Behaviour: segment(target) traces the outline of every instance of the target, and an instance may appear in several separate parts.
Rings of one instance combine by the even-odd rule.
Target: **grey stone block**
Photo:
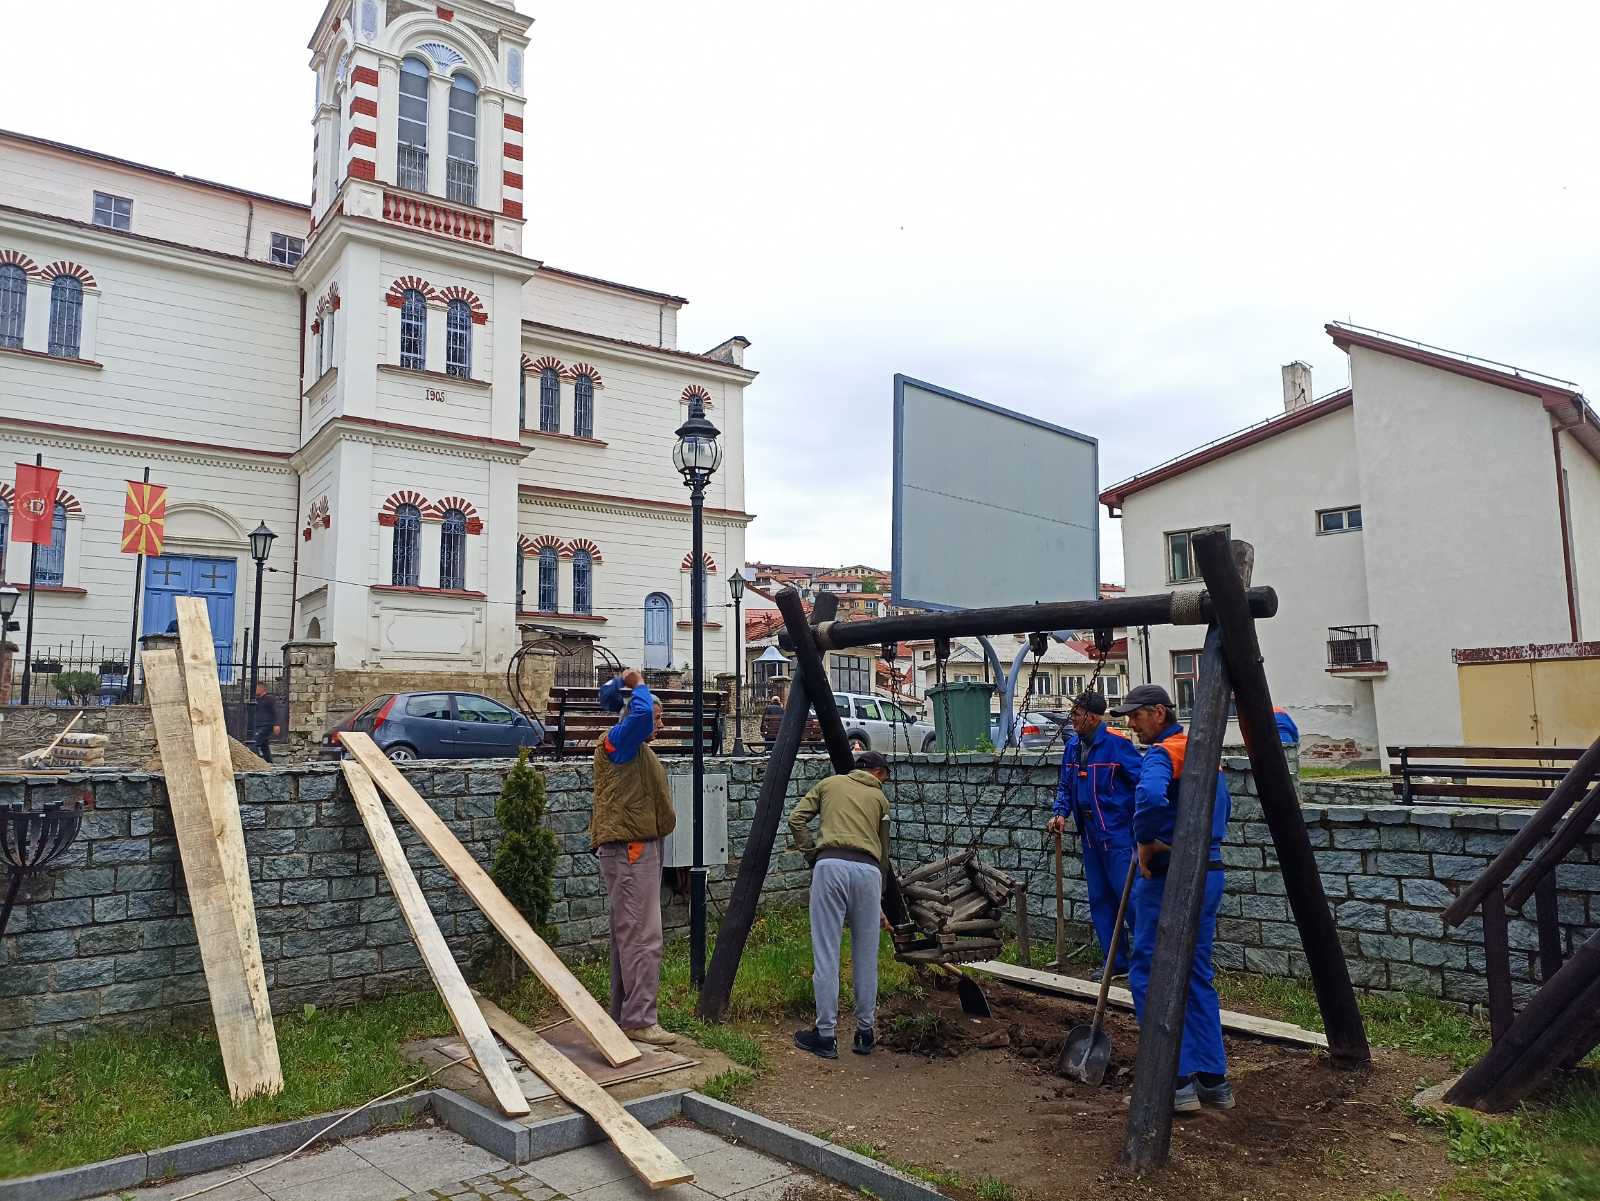
[[[1365,900],[1399,900],[1401,895],[1401,882],[1389,876],[1359,876],[1353,875],[1348,878],[1348,895],[1354,898]]]
[[[99,1011],[100,992],[94,988],[73,992],[56,992],[40,996],[32,1002],[32,1021],[42,1024],[46,1024],[87,1019],[95,1016]]]
[[[1375,827],[1357,826],[1339,826],[1332,829],[1331,834],[1332,846],[1337,849],[1347,849],[1356,850],[1375,849],[1380,845],[1379,832]]]
[[[1391,988],[1433,997],[1441,996],[1443,992],[1443,971],[1437,967],[1417,966],[1409,964],[1391,964],[1389,972]]]
[[[1288,952],[1281,950],[1245,948],[1244,958],[1246,970],[1272,976],[1289,976],[1291,972],[1291,964]]]
[[[1381,905],[1366,901],[1352,900],[1339,905],[1335,911],[1336,921],[1339,926],[1349,929],[1371,931],[1382,931],[1388,929],[1387,910]]]
[[[433,1092],[432,1105],[435,1115],[442,1124],[493,1154],[514,1164],[528,1163],[531,1158],[532,1137],[527,1126],[503,1118],[468,1098],[447,1089],[438,1089]],[[554,1120],[577,1123],[579,1115]]]
[[[89,862],[96,867],[147,863],[151,856],[151,840],[147,838],[104,839],[89,844]]]
[[[1362,955],[1367,958],[1387,961],[1391,966],[1411,962],[1410,940],[1405,937],[1392,935],[1363,933],[1358,937]]]
[[[1396,933],[1416,936],[1420,938],[1437,939],[1443,936],[1443,921],[1437,914],[1406,909],[1392,909],[1389,914],[1390,929]]]
[[[1447,908],[1454,900],[1455,895],[1449,888],[1435,880],[1423,879],[1401,881],[1402,896],[1406,904],[1411,906],[1441,909]]]
[[[114,957],[67,959],[53,966],[53,986],[55,991],[62,992],[100,987],[113,983],[115,979],[116,961]]]
[[[1474,965],[1468,948],[1462,944],[1440,942],[1417,937],[1412,943],[1412,961],[1421,966],[1447,968],[1460,971],[1482,970],[1482,964]]]
[[[1430,864],[1428,855],[1418,853],[1392,852],[1378,851],[1373,856],[1373,870],[1379,874],[1405,878],[1427,878],[1430,874]]]
[[[1319,850],[1313,853],[1319,869],[1323,873],[1359,874],[1366,870],[1362,853],[1357,851]]]
[[[148,1178],[147,1157],[144,1152],[74,1168],[0,1181],[0,1201],[73,1201],[106,1193],[114,1193],[140,1185]]]
[[[165,984],[160,980],[150,980],[113,984],[100,991],[100,1014],[106,1015],[160,1008],[165,1002]]]
[[[1361,988],[1382,989],[1388,987],[1388,966],[1385,962],[1350,957],[1347,962],[1352,984]]]
[[[1476,879],[1487,868],[1488,860],[1480,857],[1435,854],[1431,856],[1432,862],[1432,875],[1435,879],[1449,881],[1464,881],[1469,882]],[[1420,876],[1428,873],[1416,873]]]

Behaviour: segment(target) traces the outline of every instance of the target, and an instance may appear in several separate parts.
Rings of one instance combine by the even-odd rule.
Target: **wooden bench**
[[[1422,746],[1386,746],[1393,791],[1407,805],[1420,797],[1530,801],[1542,802],[1584,751],[1577,749],[1546,747]]]
[[[620,715],[603,710],[599,703],[599,689],[595,687],[559,687],[552,688],[545,718],[546,734],[543,746],[561,757],[567,754],[589,755],[603,735],[618,722]],[[652,694],[662,702],[664,729],[651,743],[658,755],[692,754],[694,747],[693,694],[691,689],[652,689]],[[720,754],[724,716],[721,693],[704,692],[702,737],[705,754]]]

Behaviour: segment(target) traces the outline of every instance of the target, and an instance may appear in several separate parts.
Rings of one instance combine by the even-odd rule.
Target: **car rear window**
[[[406,698],[405,711],[408,716],[444,720],[451,720],[450,700],[448,694],[416,694]]]

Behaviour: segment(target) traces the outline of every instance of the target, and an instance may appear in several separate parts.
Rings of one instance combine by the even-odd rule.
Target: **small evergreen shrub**
[[[545,778],[528,763],[528,753],[525,747],[519,754],[516,765],[508,772],[494,812],[504,835],[491,869],[491,876],[507,898],[538,932],[546,933],[555,898],[555,871],[558,849],[556,836],[544,823],[547,802]]]

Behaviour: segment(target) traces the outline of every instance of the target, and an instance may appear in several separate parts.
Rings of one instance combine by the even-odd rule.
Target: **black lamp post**
[[[277,535],[261,522],[249,536],[251,553],[256,569],[255,580],[253,629],[251,649],[250,696],[254,698],[259,676],[259,643],[261,635],[261,615],[263,588],[263,576],[265,564]]]
[[[743,630],[741,613],[742,597],[746,581],[741,567],[733,570],[728,582],[734,606],[735,648],[734,664],[735,668],[735,736],[731,751],[734,756],[742,756],[747,753],[742,740],[742,636]]]
[[[719,431],[706,417],[700,396],[691,395],[688,419],[678,428],[673,461],[691,492],[692,525],[691,584],[693,718],[694,728],[692,788],[693,808],[693,857],[690,902],[691,982],[696,988],[704,982],[706,958],[706,866],[704,860],[703,808],[704,792],[703,635],[704,588],[703,513],[705,487],[721,462],[722,452],[718,440]]]

